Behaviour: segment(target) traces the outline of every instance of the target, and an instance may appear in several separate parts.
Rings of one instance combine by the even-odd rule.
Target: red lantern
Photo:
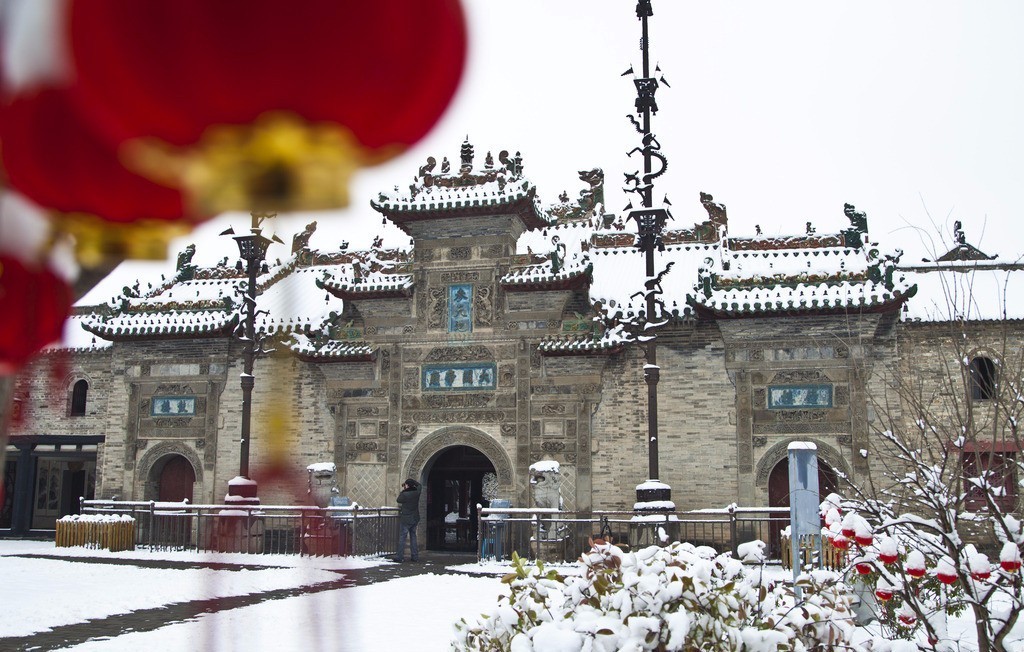
[[[895,553],[891,553],[879,552],[878,556],[879,560],[886,564],[894,564],[898,559],[898,555]]]
[[[12,373],[27,362],[29,358],[44,346],[60,339],[64,321],[70,311],[72,300],[70,289],[62,279],[45,267],[34,268],[11,256],[0,253],[0,314],[5,315],[0,321],[0,375]]]
[[[876,588],[875,595],[879,600],[884,602],[892,599],[894,594],[892,590],[887,588]]]
[[[937,579],[942,583],[948,585],[954,584],[958,579],[956,573],[942,572],[937,572],[936,575]]]
[[[423,137],[448,105],[462,74],[466,45],[464,18],[458,0],[391,0],[384,2],[253,0],[92,0],[71,5],[70,38],[76,78],[73,90],[80,107],[135,170],[185,192],[191,207],[201,213],[229,210],[286,211],[330,208],[347,205],[347,180],[356,169],[390,159]]]
[[[47,88],[17,95],[0,107],[0,136],[4,169],[12,187],[42,207],[46,207],[61,229],[74,234],[80,261],[87,265],[96,264],[109,255],[118,258],[165,258],[167,243],[172,237],[182,234],[195,219],[185,220],[181,193],[128,171],[72,106],[65,90]]]
[[[854,538],[858,545],[865,547],[870,546],[873,541],[873,537],[870,535],[861,534],[854,537]]]
[[[905,570],[908,575],[914,578],[920,578],[926,575],[926,569],[923,567],[907,567]]]
[[[855,536],[855,529],[851,526],[844,525],[841,531],[842,535],[852,540]]]
[[[863,562],[855,564],[855,568],[858,574],[865,575],[869,574],[873,571],[873,567],[868,563]]]
[[[832,539],[832,545],[837,549],[841,550],[845,550],[849,549],[851,544],[849,539],[845,536],[841,534],[837,534]]]
[[[1001,568],[1008,572],[1016,572],[1021,569],[1022,562],[1019,560],[1004,560],[1000,562]]]
[[[990,571],[978,570],[980,571],[974,571],[970,574],[972,578],[977,581],[983,581],[988,579],[991,575]]]
[[[898,616],[899,621],[904,625],[909,627],[914,625],[916,622],[916,616],[911,612],[901,612]]]

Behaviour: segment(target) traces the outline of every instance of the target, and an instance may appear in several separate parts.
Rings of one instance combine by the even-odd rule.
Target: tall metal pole
[[[257,292],[257,277],[269,246],[273,241],[262,235],[261,223],[274,214],[262,214],[253,212],[251,216],[251,223],[249,234],[235,236],[232,228],[221,235],[232,235],[239,249],[240,258],[244,261],[247,274],[247,284],[242,296],[241,320],[240,329],[235,331],[243,343],[243,370],[240,380],[242,393],[241,431],[239,476],[246,480],[250,479],[249,459],[250,455],[252,393],[255,385],[254,366],[258,344],[255,327]],[[229,482],[229,496],[243,497],[256,502],[256,484],[251,482]]]
[[[248,282],[245,294],[243,352],[243,372],[241,376],[242,401],[241,424],[241,436],[239,476],[249,479],[249,465],[251,426],[251,410],[252,394],[255,383],[255,379],[253,374],[255,353],[255,331],[256,281],[260,262],[250,257],[247,261]]]
[[[641,23],[642,35],[640,43],[642,58],[641,77],[633,79],[637,94],[634,107],[642,119],[638,122],[632,114],[628,116],[641,138],[641,145],[630,152],[630,156],[639,151],[643,157],[643,173],[627,174],[625,191],[639,194],[643,208],[631,211],[627,216],[637,222],[638,232],[637,248],[644,252],[646,277],[649,281],[655,278],[655,249],[663,250],[662,235],[667,221],[671,216],[666,208],[653,208],[653,181],[664,173],[667,167],[667,159],[660,151],[660,144],[651,129],[652,115],[657,113],[655,94],[660,82],[652,74],[650,63],[648,20],[653,14],[652,0],[637,0],[636,13]],[[659,479],[658,422],[658,407],[657,388],[660,375],[653,329],[658,318],[661,301],[657,298],[661,290],[648,282],[645,298],[645,313],[640,332],[645,354],[644,378],[648,388],[648,480]],[[649,485],[637,489],[637,503],[657,501],[664,503],[670,499],[670,490],[666,485]],[[655,161],[659,162],[659,169],[655,169]],[[632,209],[632,203],[626,208]]]

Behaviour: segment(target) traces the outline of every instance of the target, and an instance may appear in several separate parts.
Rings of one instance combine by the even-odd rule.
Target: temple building
[[[409,248],[351,251],[339,243],[314,245],[316,222],[294,237],[287,257],[272,252],[258,280],[258,327],[271,351],[256,362],[251,466],[256,471],[281,458],[300,475],[310,463],[335,462],[342,494],[364,506],[388,505],[407,476],[424,482],[428,546],[444,545],[433,528],[452,513],[468,518],[481,500],[499,497],[529,507],[529,466],[541,460],[558,461],[565,510],[631,509],[648,470],[647,409],[643,344],[657,334],[660,480],[670,485],[677,508],[782,505],[787,498],[787,446],[795,440],[816,442],[824,479],[863,478],[870,468],[871,434],[883,418],[878,405],[900,405],[886,374],[930,361],[945,324],[967,322],[1021,344],[1024,284],[1018,250],[994,260],[969,244],[958,225],[955,247],[937,260],[906,264],[891,243],[875,241],[865,214],[845,205],[846,229],[819,234],[809,222],[790,237],[730,233],[726,207],[701,194],[707,218],[682,229],[673,221],[658,242],[655,277],[647,276],[635,236],[622,218],[604,211],[602,171],[581,172],[582,192],[542,203],[519,154],[477,155],[467,140],[455,164],[430,158],[410,186],[381,192],[369,205],[411,237]],[[209,268],[192,264],[193,249],[182,252],[172,278],[143,280],[101,305],[78,305],[73,320],[77,338],[43,355],[15,382],[16,413],[4,477],[8,489],[0,529],[52,529],[55,517],[77,509],[77,496],[219,504],[239,467],[241,341],[235,336],[246,275],[231,259]],[[259,495],[266,504],[301,501],[283,484],[262,482]],[[948,288],[968,288],[969,312],[951,311]],[[644,314],[652,292],[659,315]]]

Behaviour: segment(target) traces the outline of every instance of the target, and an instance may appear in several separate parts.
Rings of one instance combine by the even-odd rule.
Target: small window
[[[997,453],[993,452],[964,452],[962,456],[962,469],[964,481],[965,507],[972,510],[986,510],[988,506],[985,496],[985,490],[970,479],[984,478],[991,488],[994,503],[1004,512],[1012,511],[1016,505],[1016,455],[1012,452]]]
[[[972,400],[990,400],[995,397],[996,381],[996,367],[993,361],[986,357],[976,357],[971,362],[969,367],[971,391],[971,396]]]
[[[88,382],[83,379],[76,382],[73,387],[71,401],[71,416],[84,416],[86,412],[86,408],[88,388]]]

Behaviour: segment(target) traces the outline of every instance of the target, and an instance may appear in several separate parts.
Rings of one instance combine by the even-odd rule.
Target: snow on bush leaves
[[[510,596],[501,600],[495,609],[471,622],[464,619],[455,625],[457,634],[453,649],[466,651],[563,652],[669,651],[674,650],[804,651],[822,645],[828,648],[847,645],[854,627],[847,590],[834,573],[818,571],[799,579],[804,602],[796,606],[791,585],[785,584],[760,584],[760,571],[746,566],[729,555],[677,542],[663,548],[654,546],[627,553],[612,544],[599,544],[580,558],[581,575],[564,576],[538,562],[534,566],[513,555],[513,571],[501,580],[510,586]]]

